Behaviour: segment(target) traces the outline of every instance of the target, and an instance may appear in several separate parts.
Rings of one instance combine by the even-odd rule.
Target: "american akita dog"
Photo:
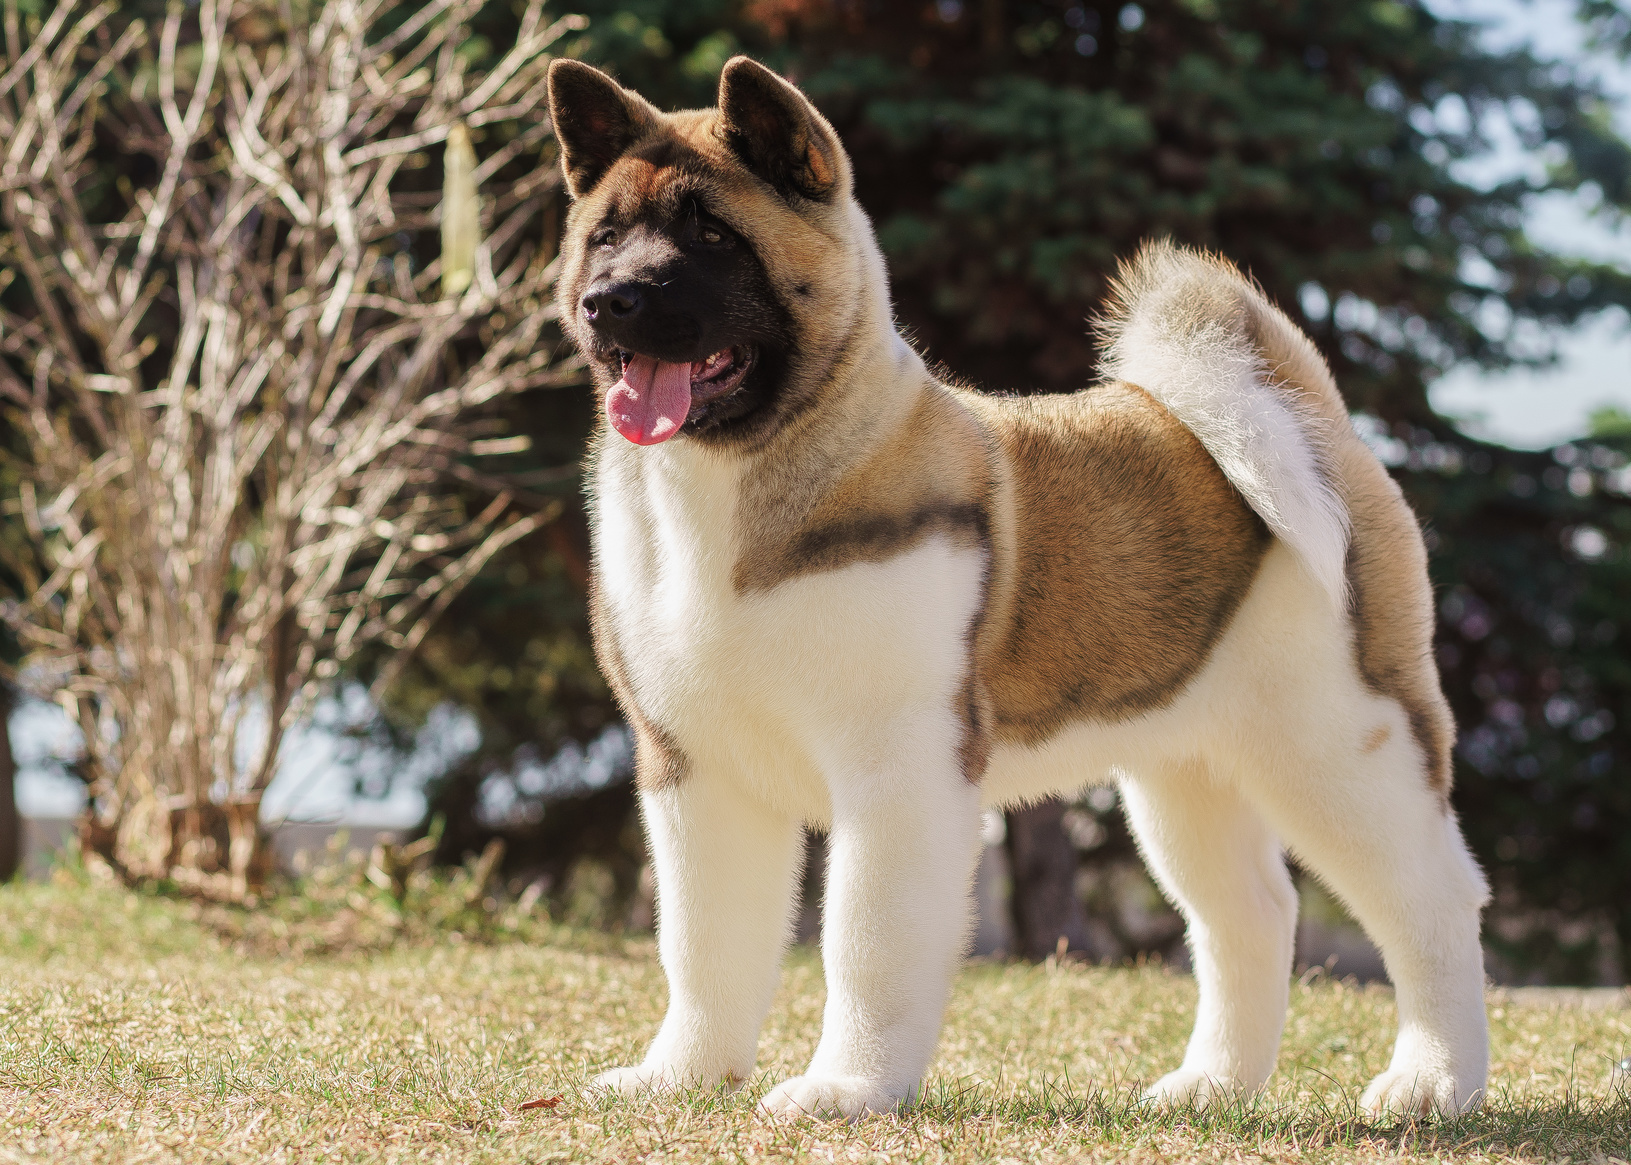
[[[1433,607],[1421,534],[1398,488],[1356,434],[1326,365],[1306,337],[1227,262],[1155,243],[1124,269],[1105,323],[1105,380],[1072,396],[994,397],[938,380],[894,325],[884,265],[836,132],[793,85],[740,56],[720,76],[717,108],[665,114],[590,66],[562,59],[550,69],[550,110],[573,203],[559,261],[559,317],[591,365],[606,413],[590,454],[594,558],[592,612],[598,657],[635,734],[640,797],[657,879],[660,956],[671,993],[666,1016],[643,1062],[599,1076],[598,1086],[625,1093],[740,1084],[749,1077],[789,936],[806,822],[830,833],[823,947],[827,992],[822,1040],[806,1071],[763,1097],[769,1113],[855,1116],[911,1101],[930,1061],[967,933],[982,809],[1115,781],[1150,868],[1185,916],[1201,998],[1183,1065],[1150,1087],[1155,1100],[1190,1104],[1261,1087],[1273,1069],[1287,1005],[1297,904],[1282,852],[1288,848],[1339,895],[1380,946],[1397,989],[1400,1029],[1391,1064],[1363,1093],[1372,1113],[1460,1112],[1482,1097],[1488,1061],[1479,917],[1487,890],[1448,803],[1453,725],[1431,654]]]

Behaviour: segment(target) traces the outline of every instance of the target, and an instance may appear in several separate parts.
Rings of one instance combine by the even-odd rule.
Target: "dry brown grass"
[[[1193,983],[1163,970],[978,964],[961,976],[924,1102],[911,1112],[852,1125],[769,1125],[752,1115],[751,1098],[804,1062],[817,1035],[822,995],[819,965],[808,951],[793,955],[763,1042],[762,1075],[738,1097],[704,1094],[630,1107],[586,1096],[582,1085],[595,1069],[635,1057],[658,1021],[665,992],[649,940],[619,940],[534,925],[528,938],[418,937],[388,948],[300,958],[225,940],[195,906],[64,878],[57,885],[0,887],[0,1161],[684,1161],[1445,1160],[1467,1161],[1624,1160],[1631,1154],[1631,1107],[1612,1065],[1631,1053],[1631,1013],[1493,1004],[1493,1100],[1480,1115],[1440,1126],[1377,1128],[1357,1119],[1353,1097],[1386,1058],[1394,1011],[1389,992],[1321,981],[1296,987],[1279,1071],[1267,1096],[1222,1113],[1156,1115],[1136,1107],[1136,1089],[1179,1058],[1193,1009]],[[521,1111],[523,1101],[559,1096],[555,1107]]]

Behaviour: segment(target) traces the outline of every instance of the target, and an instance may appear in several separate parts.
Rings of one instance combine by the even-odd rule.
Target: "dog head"
[[[853,320],[861,271],[850,222],[854,212],[849,162],[831,126],[795,87],[746,57],[737,57],[722,70],[715,109],[664,114],[599,71],[575,60],[556,60],[549,73],[550,112],[572,205],[562,243],[557,305],[566,330],[590,363],[611,427],[638,445],[684,436],[716,444],[754,445],[763,442],[814,399],[823,376],[802,353],[834,351],[844,321]]]

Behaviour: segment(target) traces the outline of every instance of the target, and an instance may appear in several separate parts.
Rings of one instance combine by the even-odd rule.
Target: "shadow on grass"
[[[906,1149],[926,1140],[948,1149],[964,1138],[994,1147],[1012,1139],[1034,1144],[1034,1134],[1115,1155],[1138,1147],[1209,1156],[1245,1150],[1284,1160],[1315,1149],[1355,1150],[1366,1156],[1439,1159],[1496,1155],[1515,1160],[1600,1159],[1624,1156],[1631,1145],[1631,1093],[1620,1089],[1601,1096],[1574,1089],[1559,1097],[1540,1099],[1496,1095],[1477,1112],[1450,1120],[1374,1122],[1359,1111],[1355,1095],[1335,1102],[1317,1096],[1292,1103],[1267,1095],[1194,1109],[1160,1109],[1140,1101],[1138,1088],[1117,1084],[1081,1090],[1062,1080],[1020,1091],[1007,1091],[1001,1086],[939,1077],[930,1081],[917,1105],[851,1124],[814,1120],[773,1125],[749,1114],[774,1082],[763,1075],[737,1093],[699,1090],[662,1101],[632,1101],[602,1096],[584,1096],[588,1109],[632,1132],[638,1126],[647,1136],[722,1117],[761,1123],[769,1141],[791,1151],[802,1141],[865,1142],[874,1149]]]
[[[1555,1099],[1494,1094],[1478,1111],[1452,1119],[1376,1121],[1362,1113],[1353,1093],[1334,1103],[1327,1097],[1309,1097],[1294,1104],[1267,1094],[1203,1108],[1158,1108],[1141,1101],[1138,1089],[1117,1086],[1077,1091],[1066,1080],[1016,1094],[987,1086],[943,1079],[930,1082],[920,1103],[901,1118],[954,1126],[973,1121],[995,1121],[1016,1127],[1064,1124],[1097,1132],[1107,1144],[1126,1139],[1145,1140],[1156,1131],[1183,1135],[1190,1141],[1241,1146],[1270,1144],[1298,1150],[1326,1147],[1362,1147],[1428,1155],[1500,1153],[1520,1159],[1554,1160],[1561,1156],[1624,1155],[1631,1146],[1631,1093],[1622,1088],[1596,1095],[1573,1087]]]

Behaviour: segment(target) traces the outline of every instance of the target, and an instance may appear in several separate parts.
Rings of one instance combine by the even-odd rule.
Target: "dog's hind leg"
[[[752,1075],[760,1029],[779,981],[780,961],[790,936],[793,897],[801,852],[799,823],[758,803],[734,784],[706,771],[690,773],[668,788],[642,790],[641,801],[656,874],[659,953],[669,989],[669,1010],[642,1064],[601,1074],[593,1086],[626,1094],[669,1091],[696,1086],[738,1086]]]
[[[1338,744],[1304,757],[1278,780],[1266,769],[1250,790],[1266,817],[1301,861],[1335,892],[1379,947],[1396,988],[1400,1028],[1391,1065],[1366,1088],[1361,1105],[1373,1115],[1454,1114],[1476,1106],[1482,1099],[1489,1064],[1479,912],[1487,896],[1485,883],[1440,792],[1429,785],[1422,756],[1402,709],[1388,701],[1365,701],[1376,722],[1345,748]]]
[[[1218,783],[1200,762],[1191,762],[1123,779],[1122,788],[1128,818],[1152,873],[1185,917],[1199,995],[1196,1023],[1181,1067],[1160,1079],[1146,1095],[1159,1102],[1202,1106],[1218,1098],[1258,1089],[1273,1071],[1287,1006],[1298,902],[1278,842],[1256,810],[1235,790]]]

